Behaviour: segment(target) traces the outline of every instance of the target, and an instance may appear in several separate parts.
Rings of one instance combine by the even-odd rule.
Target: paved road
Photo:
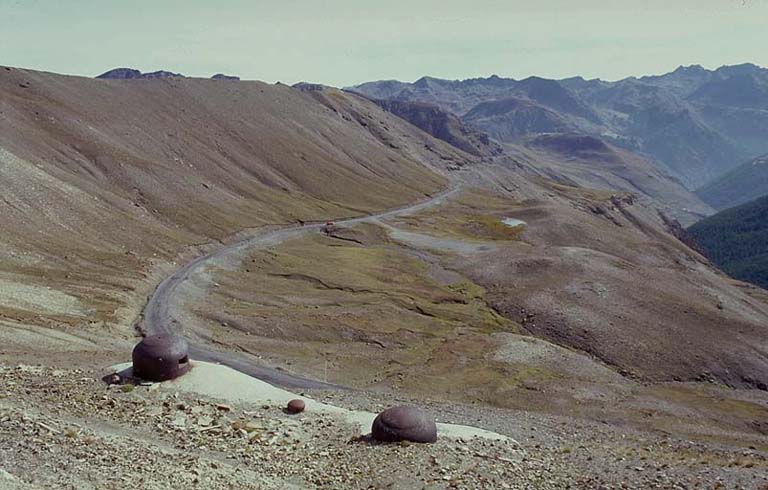
[[[183,331],[179,317],[185,306],[183,284],[200,276],[206,265],[218,260],[241,259],[248,250],[276,245],[286,240],[297,238],[308,233],[321,231],[323,224],[296,225],[266,232],[261,232],[239,242],[221,247],[213,252],[190,261],[160,283],[146,305],[143,314],[143,325],[145,333],[149,335]],[[208,349],[203,345],[190,343],[190,357],[197,360],[221,363],[244,373],[271,383],[291,389],[339,389],[339,386],[294,375],[258,364],[253,358],[238,352],[224,352]],[[440,204],[459,191],[460,186],[456,184],[447,190],[430,198],[414,204],[394,209],[378,214],[336,221],[338,225],[346,226],[415,213]]]

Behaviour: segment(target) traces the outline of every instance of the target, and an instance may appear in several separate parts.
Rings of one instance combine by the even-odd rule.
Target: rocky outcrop
[[[177,78],[189,78],[182,74],[163,70],[144,73],[138,70],[130,68],[115,68],[99,75],[95,78],[102,79],[116,79],[120,80],[133,79],[154,79]],[[232,75],[228,75],[221,73],[217,73],[210,78],[213,80],[239,81],[240,77]]]
[[[388,100],[377,100],[376,103],[386,110],[400,117],[433,136],[447,142],[457,148],[477,156],[490,156],[502,153],[502,149],[495,142],[491,141],[487,134],[477,131],[467,126],[456,116],[434,105],[424,103]]]
[[[187,78],[182,74],[161,70],[159,71],[151,72],[142,74],[141,78],[146,79],[151,79],[174,78]]]
[[[299,82],[291,86],[298,90],[306,92],[318,91],[322,91],[329,87],[322,84],[306,82]]]
[[[96,78],[101,79],[131,79],[142,78],[142,73],[138,70],[133,69],[129,68],[117,68],[108,71],[97,76]]]
[[[97,76],[98,79],[117,79],[121,80],[130,79],[151,79],[174,78],[185,78],[184,74],[161,70],[153,72],[145,73],[135,69],[127,68],[117,68],[108,71]]]
[[[504,99],[485,102],[477,105],[462,117],[462,121],[502,142],[516,142],[527,135],[541,133],[564,132],[577,128],[566,119],[556,112],[543,106],[522,98],[513,97]]]
[[[231,75],[221,74],[223,73],[219,73],[212,76],[211,79],[215,80],[240,81],[240,77]]]

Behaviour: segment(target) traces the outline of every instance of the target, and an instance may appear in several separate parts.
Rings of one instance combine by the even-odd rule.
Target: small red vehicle
[[[331,221],[326,221],[322,229],[323,233],[329,234],[333,233],[336,229],[336,227],[335,222]]]

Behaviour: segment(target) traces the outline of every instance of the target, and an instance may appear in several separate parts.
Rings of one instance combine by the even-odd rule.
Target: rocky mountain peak
[[[729,77],[739,75],[756,74],[768,71],[764,68],[758,66],[752,63],[744,63],[736,65],[726,65],[722,66],[715,71],[715,73]]]
[[[703,67],[699,64],[687,65],[689,66],[681,65],[672,73],[681,74],[690,74],[707,73],[708,71]]]
[[[137,79],[154,79],[177,78],[189,78],[182,74],[164,70],[160,70],[152,72],[143,73],[137,69],[122,67],[110,70],[97,76],[96,79],[114,79],[118,80]],[[213,80],[218,80],[239,81],[240,77],[221,73],[217,73],[210,78]]]
[[[216,80],[218,80],[239,81],[240,77],[236,76],[223,74],[221,73],[217,73],[211,77],[211,79]]]
[[[99,75],[95,78],[102,79],[130,79],[141,78],[142,74],[139,70],[128,68],[115,68]]]
[[[110,70],[95,77],[98,79],[117,79],[121,80],[130,79],[149,79],[172,78],[185,78],[184,74],[161,70],[145,73],[135,69],[122,67]]]

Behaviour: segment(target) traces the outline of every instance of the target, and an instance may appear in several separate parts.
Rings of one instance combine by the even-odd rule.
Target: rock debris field
[[[442,440],[433,445],[405,444],[376,444],[365,438],[361,428],[325,414],[286,415],[280,406],[234,406],[160,389],[160,385],[105,385],[82,372],[26,367],[0,370],[5,392],[0,403],[0,451],[5,480],[19,488],[106,488],[117,483],[122,488],[292,488],[318,487],[329,488],[443,488],[449,486],[468,488],[518,488],[513,482],[534,481],[530,478],[545,471],[538,463],[526,459],[523,451],[510,442],[483,440]],[[47,413],[39,411],[40,405],[29,398],[32,393],[39,400],[45,400]],[[34,486],[9,476],[22,473]]]
[[[583,457],[569,454],[577,448],[523,447],[514,442],[474,438],[439,438],[435,444],[376,444],[366,437],[368,429],[331,414],[308,411],[293,416],[284,412],[282,404],[250,406],[172,390],[165,384],[105,385],[96,373],[19,365],[0,368],[0,488],[48,488],[170,488],[336,488],[343,489],[412,488],[509,488],[514,489],[609,488],[766,488],[765,457],[747,450],[736,465],[743,485],[709,470],[685,481],[677,480],[671,465],[657,465],[651,457],[626,471],[635,481],[601,482],[602,477],[585,473],[576,463],[598,456],[593,441],[584,440]],[[676,453],[670,446],[664,455]]]

